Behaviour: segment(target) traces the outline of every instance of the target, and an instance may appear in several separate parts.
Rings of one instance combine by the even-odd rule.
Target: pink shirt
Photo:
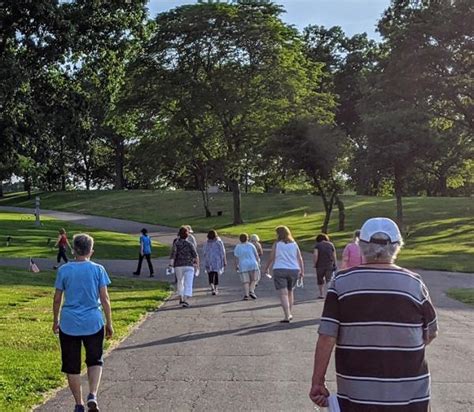
[[[352,242],[348,244],[345,248],[343,252],[343,258],[342,269],[346,269],[360,265],[364,263],[364,260],[362,255],[358,244]]]

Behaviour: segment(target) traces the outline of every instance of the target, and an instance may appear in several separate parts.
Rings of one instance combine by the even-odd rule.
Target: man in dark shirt
[[[316,244],[314,248],[313,258],[314,266],[316,269],[317,281],[320,293],[319,299],[324,299],[324,285],[328,283],[332,278],[332,274],[335,269],[337,260],[335,246],[329,241],[329,237],[325,234],[319,234],[316,238]]]

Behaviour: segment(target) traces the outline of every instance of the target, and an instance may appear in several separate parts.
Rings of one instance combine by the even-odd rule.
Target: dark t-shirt
[[[335,265],[334,259],[334,255],[335,249],[334,245],[330,242],[326,241],[316,242],[314,249],[318,250],[318,259],[316,264],[316,268],[322,269],[331,268]]]

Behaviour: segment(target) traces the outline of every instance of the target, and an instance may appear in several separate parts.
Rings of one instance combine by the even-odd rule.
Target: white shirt
[[[275,259],[273,269],[295,269],[300,270],[300,266],[298,260],[298,254],[299,248],[296,242],[285,243],[281,241],[276,242],[275,255]]]

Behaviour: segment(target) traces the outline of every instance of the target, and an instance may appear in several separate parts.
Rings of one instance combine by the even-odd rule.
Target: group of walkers
[[[341,268],[337,272],[337,258],[334,246],[325,233],[317,236],[313,256],[320,298],[326,298],[320,323],[319,338],[316,347],[310,399],[318,406],[335,405],[335,410],[361,412],[389,410],[399,412],[428,412],[430,396],[430,378],[425,358],[425,348],[437,335],[437,318],[426,288],[419,275],[394,264],[403,243],[401,233],[394,222],[386,218],[368,219],[343,251]],[[110,280],[104,268],[90,261],[93,251],[93,239],[84,233],[73,237],[75,261],[64,265],[58,270],[53,308],[53,332],[59,334],[62,360],[62,371],[67,374],[69,386],[76,401],[75,412],[85,412],[80,381],[81,359],[81,345],[85,346],[89,391],[86,402],[89,411],[98,411],[97,393],[103,365],[102,352],[103,340],[113,335],[112,316],[107,289]],[[263,271],[261,265],[263,250],[257,235],[241,234],[234,250],[235,266],[243,286],[244,300],[257,299],[255,289],[262,273],[273,279],[284,314],[283,324],[291,322],[295,287],[305,276],[304,262],[299,247],[286,225],[276,228],[276,239]],[[180,306],[187,307],[192,296],[194,277],[199,274],[200,261],[196,241],[189,226],[182,226],[173,244],[168,269],[175,272]],[[203,266],[207,272],[212,294],[217,296],[221,276],[227,265],[225,246],[215,230],[210,230],[203,248]],[[336,352],[337,397],[330,397],[325,384],[326,371],[334,347]],[[151,260],[151,242],[145,228],[140,239],[140,258],[136,274],[138,275],[144,256],[149,263],[150,275],[154,275]],[[104,323],[101,306],[105,315]]]

